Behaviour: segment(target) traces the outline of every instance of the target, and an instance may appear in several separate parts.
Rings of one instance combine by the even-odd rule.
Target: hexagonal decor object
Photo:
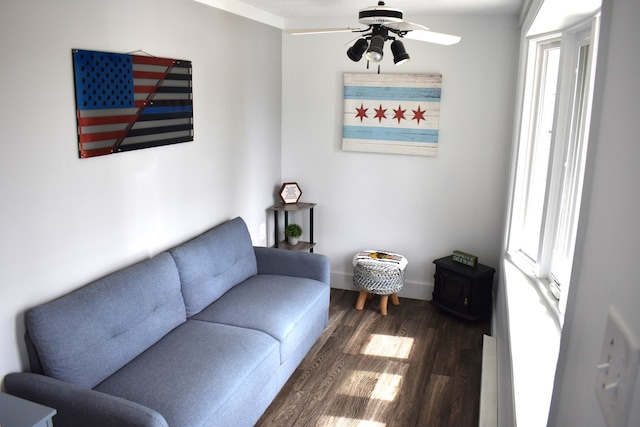
[[[292,204],[297,203],[302,193],[302,191],[299,186],[296,182],[290,182],[288,183],[283,183],[283,184],[279,192],[280,196],[282,200],[285,204]]]

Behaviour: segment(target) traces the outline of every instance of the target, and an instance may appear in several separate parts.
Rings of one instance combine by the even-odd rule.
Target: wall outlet
[[[260,240],[265,240],[266,238],[266,223],[261,223],[260,226],[259,232],[259,236]]]
[[[628,418],[636,382],[637,373],[640,362],[640,343],[614,305],[610,305],[603,346],[597,374],[596,387],[596,394],[606,420],[609,427],[627,427]]]

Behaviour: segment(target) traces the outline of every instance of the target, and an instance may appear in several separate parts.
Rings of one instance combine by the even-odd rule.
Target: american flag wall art
[[[79,152],[80,158],[85,158],[157,146],[193,141],[192,65],[190,61],[162,58],[145,55],[122,54],[72,49],[74,71]]]
[[[389,153],[433,156],[437,155],[442,75],[410,74],[356,74],[344,73],[344,105],[342,150],[347,151]]]

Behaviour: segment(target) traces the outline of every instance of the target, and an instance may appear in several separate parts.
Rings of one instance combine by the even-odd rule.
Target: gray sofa
[[[32,373],[9,373],[3,383],[7,392],[56,409],[55,426],[160,426],[183,427],[212,426],[251,426],[257,421],[326,327],[328,320],[329,294],[329,261],[324,255],[253,246],[245,222],[237,217],[171,250],[107,276],[56,300],[31,309],[26,313],[27,343]]]

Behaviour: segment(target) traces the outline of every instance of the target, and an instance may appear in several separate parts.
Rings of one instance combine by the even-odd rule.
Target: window
[[[536,85],[534,90],[530,133],[528,138],[529,142],[526,152],[527,157],[525,166],[528,170],[524,177],[525,183],[522,194],[522,234],[519,251],[531,261],[537,260],[540,247],[540,235],[542,227],[551,143],[560,55],[560,41],[552,41],[537,45],[537,51],[534,77]]]
[[[570,280],[580,206],[586,154],[592,91],[592,78],[595,67],[593,59],[596,22],[572,30],[529,39],[525,83],[514,186],[511,209],[508,250],[510,256],[546,287],[556,300],[558,310],[563,313]]]

